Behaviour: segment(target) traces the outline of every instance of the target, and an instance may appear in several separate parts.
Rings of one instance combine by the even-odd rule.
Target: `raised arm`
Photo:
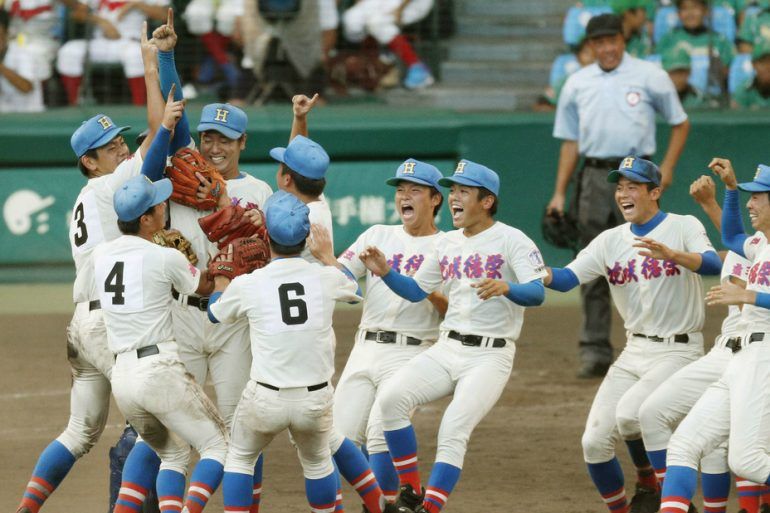
[[[717,157],[712,159],[708,167],[722,180],[726,187],[722,215],[722,242],[727,248],[744,257],[745,253],[743,247],[747,236],[743,227],[740,211],[739,200],[739,196],[737,188],[737,180],[731,162],[727,159]]]
[[[159,76],[157,56],[157,48],[147,40],[147,23],[144,21],[140,38],[141,50],[145,73],[145,82],[147,94],[147,117],[148,135],[143,142],[139,149],[140,154],[144,159],[151,144],[162,122],[166,105],[165,98],[159,86]]]
[[[308,136],[307,116],[311,110],[312,110],[319,98],[318,92],[311,99],[304,95],[296,95],[292,97],[293,115],[293,119],[289,143],[298,135]]]
[[[163,176],[166,165],[170,139],[176,125],[184,112],[184,101],[174,101],[173,94],[175,87],[172,86],[172,90],[169,92],[165,108],[161,125],[156,134],[143,161],[141,173],[154,181],[160,180]]]
[[[716,199],[716,188],[715,183],[711,177],[703,175],[691,184],[689,192],[691,196],[701,207],[717,230],[721,232],[721,223],[722,209]]]

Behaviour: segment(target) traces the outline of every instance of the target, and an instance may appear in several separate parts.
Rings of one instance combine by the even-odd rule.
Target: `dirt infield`
[[[582,461],[580,438],[587,411],[599,382],[574,379],[576,364],[576,335],[579,324],[579,309],[572,306],[549,306],[527,311],[523,334],[518,344],[513,376],[497,406],[475,431],[468,450],[463,475],[445,511],[474,513],[485,511],[542,513],[560,511],[573,513],[606,512],[591,484]],[[3,328],[0,365],[0,511],[14,512],[39,452],[65,427],[68,414],[69,373],[63,332],[70,316],[57,314],[32,316],[0,315]],[[105,513],[107,506],[108,472],[108,451],[122,431],[122,418],[113,404],[108,426],[99,444],[76,465],[66,480],[42,510],[55,513]],[[308,511],[299,464],[285,436],[277,438],[266,452],[262,512],[267,513]],[[445,401],[422,408],[415,418],[422,469],[426,476],[435,452],[435,436]],[[343,367],[360,314],[358,310],[339,311],[334,319],[338,343],[337,371]],[[711,309],[704,334],[709,347],[726,311]],[[360,509],[355,493],[349,487],[344,489],[346,510],[357,513]],[[223,511],[221,493],[216,494],[207,511]],[[616,347],[624,337],[617,318],[613,328]],[[625,449],[618,449],[628,477],[630,467]]]

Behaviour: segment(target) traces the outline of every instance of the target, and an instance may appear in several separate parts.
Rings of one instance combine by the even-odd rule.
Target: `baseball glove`
[[[153,242],[161,246],[174,248],[182,252],[191,264],[196,265],[198,261],[198,258],[189,241],[177,230],[160,230],[152,235]]]
[[[166,168],[166,176],[172,181],[173,189],[171,200],[198,210],[213,210],[217,206],[220,195],[226,190],[225,180],[212,164],[205,160],[199,152],[188,148],[182,148],[171,158],[171,165]],[[204,176],[212,185],[211,190],[205,199],[198,198],[198,188],[203,184],[196,175],[196,172]]]
[[[245,215],[247,210],[239,205],[231,205],[199,219],[199,224],[209,240],[217,244],[220,251],[225,250],[228,244],[236,239],[246,237],[253,237],[257,236],[267,242],[264,213],[257,208],[255,209],[262,218],[262,226],[256,226],[249,217]]]
[[[569,213],[560,214],[546,210],[543,215],[541,226],[542,234],[545,241],[556,247],[577,251],[579,246],[579,233],[576,221]]]
[[[209,276],[213,277],[219,275],[224,276],[232,280],[236,276],[249,273],[256,269],[264,267],[270,260],[270,251],[268,246],[261,238],[239,238],[231,241],[232,249],[232,256],[228,255],[227,248],[219,253],[210,263],[208,269]]]

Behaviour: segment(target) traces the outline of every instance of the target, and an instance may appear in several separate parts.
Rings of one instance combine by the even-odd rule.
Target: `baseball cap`
[[[239,139],[246,131],[248,119],[244,111],[237,107],[227,103],[214,103],[204,106],[201,115],[201,119],[197,128],[198,132],[202,132],[212,130],[220,133],[230,139]]]
[[[634,182],[641,183],[652,183],[659,186],[661,181],[661,174],[657,165],[650,161],[638,157],[630,156],[623,159],[618,169],[609,172],[607,179],[608,182],[617,183],[622,176]]]
[[[458,163],[453,176],[439,179],[439,184],[445,187],[450,187],[454,183],[476,187],[482,187],[487,189],[492,192],[496,197],[499,193],[499,177],[496,172],[482,165],[463,159]]]
[[[664,70],[668,71],[688,69],[691,69],[691,56],[687,51],[681,48],[677,48],[663,53],[661,60]]]
[[[271,149],[269,153],[271,157],[287,166],[304,177],[311,179],[320,179],[324,177],[329,165],[330,161],[329,157],[325,150],[317,143],[308,138],[300,135],[294,137],[286,148],[278,147]]]
[[[754,46],[752,53],[752,61],[757,61],[770,54],[770,41],[764,40],[764,38],[761,42],[757,42]]]
[[[439,190],[439,180],[443,177],[440,171],[436,167],[412,158],[409,158],[397,168],[395,176],[385,181],[387,185],[395,186],[402,181],[406,181],[432,187]]]
[[[759,164],[752,182],[739,183],[738,188],[743,191],[750,192],[766,192],[770,191],[770,167],[762,164]]]
[[[601,14],[590,19],[586,27],[586,38],[590,39],[598,37],[618,34],[622,34],[622,22],[620,17],[614,14],[607,13]]]
[[[151,207],[163,202],[170,197],[174,187],[168,178],[153,182],[144,175],[139,175],[128,180],[114,193],[113,204],[119,220],[124,221],[131,221],[137,219]]]
[[[89,150],[101,147],[108,143],[118,135],[123,132],[130,129],[130,126],[118,127],[106,114],[98,114],[80,124],[82,125],[71,135],[71,147],[79,159],[82,156]]]
[[[283,191],[277,191],[265,202],[265,213],[267,230],[270,238],[279,244],[286,246],[294,246],[306,239],[310,231],[309,210],[306,204],[290,193]]]
[[[618,14],[622,14],[626,11],[632,9],[643,8],[647,8],[649,3],[648,0],[611,0],[611,7],[614,13]]]

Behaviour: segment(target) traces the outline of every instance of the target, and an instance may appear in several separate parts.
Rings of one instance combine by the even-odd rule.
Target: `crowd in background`
[[[570,74],[594,61],[590,48],[585,44],[584,29],[590,17],[606,12],[614,12],[622,18],[627,53],[632,56],[656,62],[668,72],[686,109],[705,107],[724,107],[728,105],[735,108],[754,109],[770,106],[770,0],[681,0],[662,2],[651,0],[588,0],[570,9],[565,18],[563,36],[571,52],[560,56],[554,61],[548,87],[536,106],[537,110],[550,110],[555,108],[561,88]]]
[[[415,50],[414,41],[420,31],[403,34],[402,28],[416,27],[433,9],[434,0],[0,0],[0,112],[39,112],[50,106],[127,101],[142,106],[146,99],[140,43],[143,22],[148,21],[150,31],[166,19],[168,8],[173,6],[182,40],[175,56],[185,78],[187,98],[209,93],[220,100],[238,104],[266,101],[275,92],[290,97],[298,92],[319,91],[329,86],[343,96],[352,84],[367,89],[400,85],[413,91],[434,84],[433,74]]]

